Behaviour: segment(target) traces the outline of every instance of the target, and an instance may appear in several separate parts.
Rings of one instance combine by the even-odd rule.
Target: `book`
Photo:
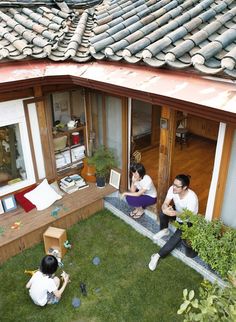
[[[76,186],[67,187],[60,185],[60,189],[61,189],[65,192],[69,194],[70,194],[80,189]]]
[[[75,181],[69,176],[63,178],[59,181],[65,185],[63,186],[70,187],[71,187],[75,185]]]
[[[84,189],[90,186],[86,183],[84,185],[79,187],[79,190]]]
[[[68,176],[62,179],[61,178],[60,184],[60,188],[67,193],[71,193],[80,189],[81,189],[85,188],[89,186],[85,181],[83,177],[78,174],[74,174],[69,176]]]

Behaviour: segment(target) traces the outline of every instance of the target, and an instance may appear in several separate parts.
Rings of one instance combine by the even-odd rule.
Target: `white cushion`
[[[57,200],[61,199],[63,197],[56,193],[55,191],[48,183],[47,179],[44,179],[36,188],[29,192],[24,195],[25,199],[26,198],[32,203],[36,206],[37,210],[43,210],[47,208],[51,205]]]

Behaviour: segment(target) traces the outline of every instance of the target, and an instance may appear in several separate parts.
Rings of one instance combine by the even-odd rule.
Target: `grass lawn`
[[[44,254],[43,242],[36,246],[10,259],[0,267],[0,321],[5,322],[29,321],[34,322],[70,322],[74,321],[89,322],[172,322],[182,321],[183,317],[176,314],[177,310],[182,302],[182,292],[184,288],[197,290],[202,279],[200,275],[177,259],[170,255],[158,264],[156,271],[152,272],[147,268],[151,253],[157,252],[157,246],[152,241],[136,232],[135,230],[113,215],[108,210],[104,210],[85,220],[80,222],[67,231],[67,236],[72,246],[63,259],[64,270],[70,274],[71,280],[66,289],[59,304],[39,307],[32,303],[25,286],[30,276],[24,273],[24,269],[33,270],[37,268]],[[72,300],[75,296],[81,300],[81,306],[75,309],[72,305]],[[87,296],[82,295],[80,289],[80,282],[84,282],[87,287]],[[97,255],[101,261],[97,266],[93,264],[92,260]],[[62,273],[60,268],[58,274]]]

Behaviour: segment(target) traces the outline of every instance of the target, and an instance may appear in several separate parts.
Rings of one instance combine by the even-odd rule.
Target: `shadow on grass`
[[[160,262],[155,272],[152,272],[147,268],[151,253],[157,252],[157,246],[148,239],[139,234],[129,226],[111,214],[108,210],[104,210],[85,220],[80,222],[67,230],[67,236],[73,248],[68,250],[63,260],[65,271],[70,274],[71,282],[67,287],[59,304],[46,306],[41,308],[34,305],[29,296],[25,286],[30,276],[23,273],[25,269],[32,270],[36,269],[44,255],[44,248],[42,243],[10,259],[0,267],[0,303],[1,321],[6,322],[26,321],[35,322],[47,321],[58,322],[80,321],[87,322],[127,322],[136,321],[149,322],[153,321],[158,322],[182,321],[182,317],[175,314],[182,302],[182,292],[184,288],[197,290],[202,278],[199,274],[175,258],[170,256]],[[72,305],[73,297],[78,297],[81,301],[81,306],[75,309]],[[83,296],[80,289],[80,282],[85,282],[87,289],[87,296]],[[100,258],[100,264],[96,266],[91,262],[96,255]],[[61,274],[61,268],[57,273]]]

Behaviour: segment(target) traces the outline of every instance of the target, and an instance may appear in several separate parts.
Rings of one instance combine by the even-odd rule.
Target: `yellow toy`
[[[29,274],[32,276],[34,273],[38,271],[39,270],[25,270],[24,273]]]

